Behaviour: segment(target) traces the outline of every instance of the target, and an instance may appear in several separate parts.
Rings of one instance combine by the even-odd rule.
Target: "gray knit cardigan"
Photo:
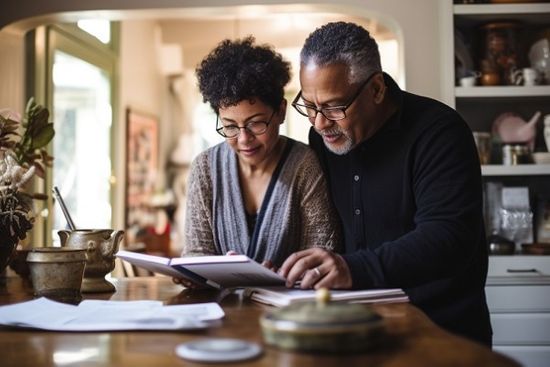
[[[271,260],[275,266],[280,266],[287,257],[294,252],[311,247],[320,247],[338,251],[341,244],[341,232],[338,220],[327,191],[327,183],[317,159],[312,150],[304,144],[285,137],[288,154],[284,154],[271,182],[264,198],[252,236],[249,234],[241,189],[239,184],[238,157],[225,142],[217,145],[203,152],[193,161],[189,176],[185,228],[185,241],[182,256],[217,255],[224,254],[231,250],[241,254],[245,254],[257,261]]]

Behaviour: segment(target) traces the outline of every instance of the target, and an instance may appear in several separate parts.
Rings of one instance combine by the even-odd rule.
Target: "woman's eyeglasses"
[[[265,133],[275,113],[275,109],[267,121],[254,121],[248,122],[245,126],[241,127],[237,125],[225,125],[219,126],[220,124],[219,115],[217,115],[216,124],[217,127],[216,130],[220,135],[227,139],[232,139],[238,137],[242,129],[246,129],[250,134],[257,136]]]

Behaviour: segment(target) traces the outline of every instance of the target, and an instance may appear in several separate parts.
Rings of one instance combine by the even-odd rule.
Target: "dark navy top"
[[[491,345],[492,334],[484,290],[488,261],[482,210],[482,188],[480,166],[475,145],[471,131],[456,111],[438,101],[401,91],[395,82],[385,73],[389,96],[398,104],[398,110],[375,135],[357,146],[349,154],[337,155],[327,150],[320,136],[312,129],[309,134],[310,144],[317,154],[328,177],[332,197],[341,219],[345,237],[345,259],[351,271],[354,288],[400,287],[406,291],[412,303],[419,307],[436,323],[449,330],[486,344]]]

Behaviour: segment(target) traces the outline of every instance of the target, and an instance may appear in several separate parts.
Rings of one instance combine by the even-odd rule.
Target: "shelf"
[[[550,85],[540,85],[536,86],[485,86],[463,87],[455,87],[455,95],[457,98],[478,97],[546,97],[550,96]]]
[[[513,165],[509,166],[505,165],[482,165],[482,176],[510,176],[533,175],[531,176],[540,175],[550,175],[550,164],[524,164],[522,165]]]
[[[473,26],[477,24],[493,21],[496,19],[503,19],[520,21],[525,24],[544,26],[548,26],[548,14],[550,14],[550,3],[530,3],[528,4],[490,4],[454,5],[454,14],[457,18],[457,25],[462,26]]]
[[[521,4],[458,4],[453,7],[455,15],[490,15],[492,18],[495,15],[518,15],[542,13],[550,13],[550,3],[523,3]]]

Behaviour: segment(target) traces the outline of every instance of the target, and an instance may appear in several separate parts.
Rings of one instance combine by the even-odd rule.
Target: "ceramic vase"
[[[12,257],[14,252],[17,245],[17,242],[11,243],[6,243],[2,242],[1,244],[0,242],[0,274],[2,274],[9,263]]]

